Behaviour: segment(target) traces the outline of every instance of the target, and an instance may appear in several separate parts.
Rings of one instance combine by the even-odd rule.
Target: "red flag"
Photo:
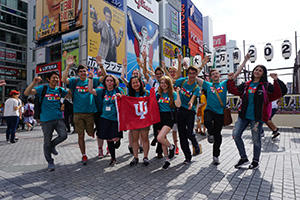
[[[119,126],[119,131],[128,130],[132,130],[137,129],[144,128],[156,123],[160,122],[160,117],[159,108],[157,102],[154,87],[150,91],[150,96],[146,97],[131,97],[127,96],[117,97],[116,101]]]

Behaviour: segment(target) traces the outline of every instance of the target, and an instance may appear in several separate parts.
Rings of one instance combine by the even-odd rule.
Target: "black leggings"
[[[115,154],[115,148],[114,141],[107,141],[108,145],[108,148],[111,155],[111,158],[115,160],[116,159]]]

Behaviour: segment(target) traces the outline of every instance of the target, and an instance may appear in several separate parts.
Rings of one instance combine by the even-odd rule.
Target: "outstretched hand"
[[[278,78],[278,77],[277,73],[270,73],[270,76],[275,80],[279,79]]]
[[[38,83],[42,81],[42,78],[38,76],[39,77],[35,77],[34,80],[35,83]]]
[[[142,54],[142,57],[144,61],[147,59],[147,55],[145,51],[144,51],[140,54]]]
[[[74,57],[71,55],[70,54],[67,58],[66,63],[67,66],[70,66],[74,64]]]
[[[182,63],[182,55],[180,53],[177,57],[179,63]]]
[[[94,74],[94,69],[93,68],[89,68],[88,77],[93,77],[95,73]]]
[[[96,56],[96,61],[97,65],[102,66],[103,66],[102,59],[103,58],[99,55]]]
[[[228,74],[228,80],[233,80],[234,78],[234,74],[235,73],[231,72],[229,73]]]

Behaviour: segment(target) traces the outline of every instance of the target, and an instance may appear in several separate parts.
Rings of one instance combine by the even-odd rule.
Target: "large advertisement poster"
[[[127,79],[131,78],[131,74],[134,69],[138,69],[142,71],[139,67],[136,60],[138,56],[142,61],[142,52],[145,52],[147,55],[147,66],[149,66],[149,61],[152,61],[153,65],[153,69],[159,66],[159,40],[158,36],[159,32],[158,29],[158,25],[149,20],[143,16],[142,16],[132,9],[128,7],[127,12],[128,17],[127,24],[127,59],[128,67],[127,72],[128,76]]]
[[[66,60],[68,56],[72,56],[74,59],[74,66],[71,66],[71,68],[69,72],[70,76],[75,76],[76,74],[76,66],[78,66],[79,62],[79,30],[62,35],[62,74],[65,69],[66,65]]]
[[[96,63],[96,56],[98,55],[102,57],[106,71],[111,73],[120,74],[122,69],[122,61],[125,56],[125,41],[124,37],[125,23],[125,14],[121,11],[113,6],[103,1],[99,4],[99,0],[89,0],[88,23],[88,66],[93,67],[98,67]]]
[[[64,32],[75,28],[82,25],[82,0],[36,0],[36,40],[39,40],[47,36],[55,34],[59,32]]]
[[[162,42],[162,59],[166,64],[168,66],[172,66],[172,59],[176,58],[179,54],[182,54],[181,49],[180,47],[169,42],[163,39]]]
[[[203,57],[204,50],[203,49],[203,33],[201,29],[189,18],[188,17],[189,33],[189,40],[190,55],[194,57],[195,56],[198,54],[202,56]]]

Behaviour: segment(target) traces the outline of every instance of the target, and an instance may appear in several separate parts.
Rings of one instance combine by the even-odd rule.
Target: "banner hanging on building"
[[[120,74],[122,69],[122,61],[125,56],[125,41],[124,37],[125,23],[125,14],[120,10],[116,8],[110,4],[103,1],[99,4],[99,0],[89,0],[88,23],[88,66],[93,67],[98,67],[96,63],[96,57],[97,55],[101,56],[104,63],[104,67],[106,68],[107,72],[111,72],[116,74]]]
[[[82,25],[82,0],[56,0],[58,1],[50,0],[37,0],[36,3],[36,40],[39,40],[45,37],[56,34],[60,32],[64,32],[69,30],[74,29]]]

